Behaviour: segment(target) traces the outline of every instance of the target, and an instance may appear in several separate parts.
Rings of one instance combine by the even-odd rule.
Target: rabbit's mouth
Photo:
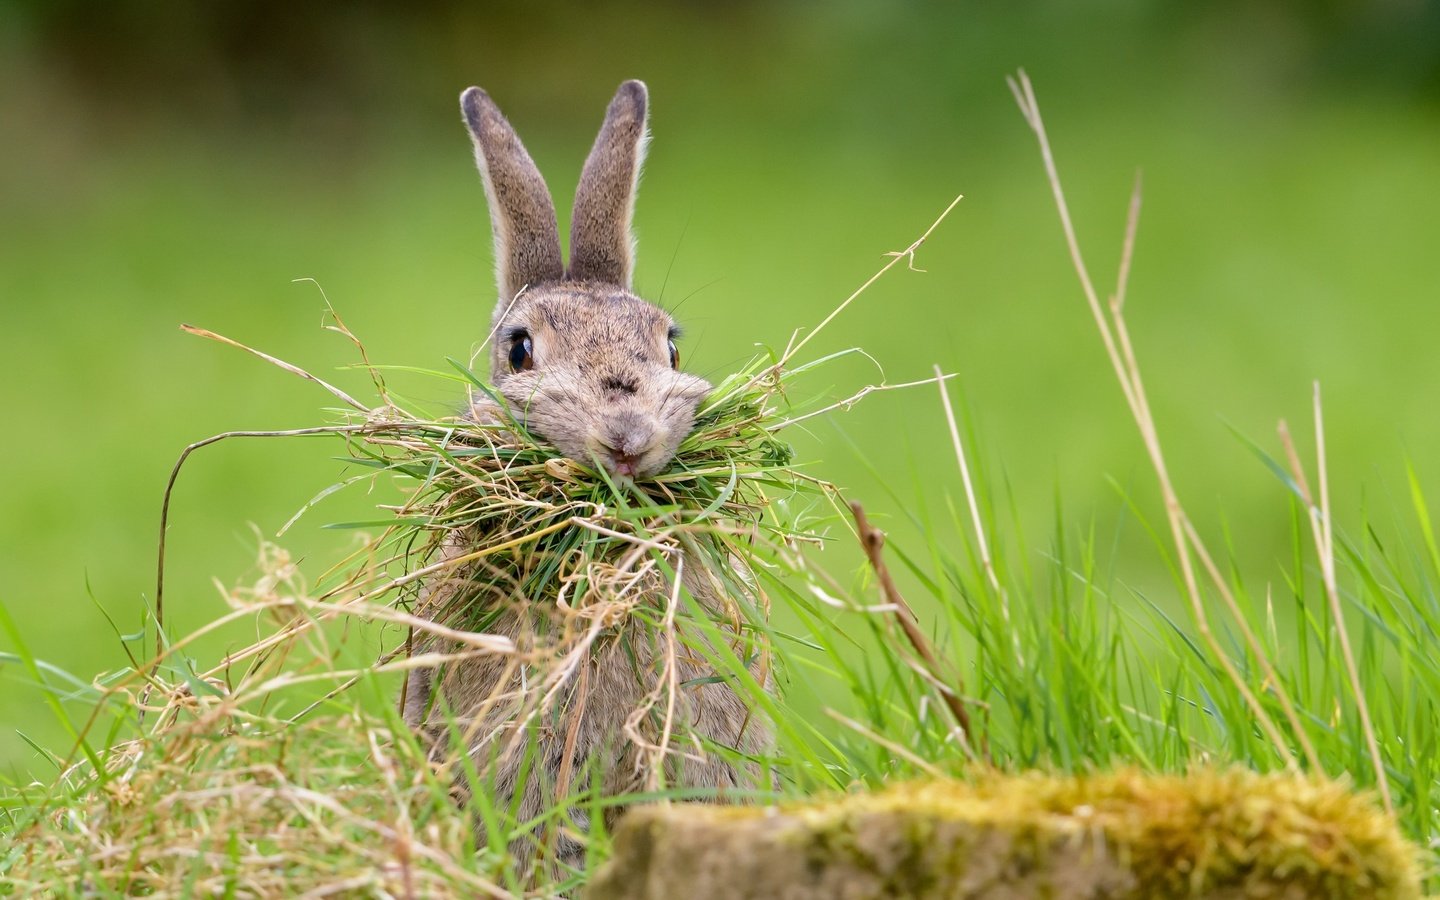
[[[614,476],[629,479],[645,478],[656,474],[667,465],[674,451],[670,441],[671,433],[666,423],[638,409],[610,410],[593,426],[585,449],[594,461]]]
[[[639,457],[621,453],[612,454],[608,467],[614,474],[622,477],[635,478],[639,469],[641,462]]]
[[[592,450],[594,460],[613,476],[633,480],[648,477],[657,474],[668,462],[668,457],[661,447],[642,448],[637,450],[632,448],[618,448],[601,443]]]

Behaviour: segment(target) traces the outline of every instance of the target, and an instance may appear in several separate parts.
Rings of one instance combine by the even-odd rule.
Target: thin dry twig
[[[782,421],[771,427],[771,431],[775,432],[803,421],[836,411],[847,411],[872,393],[917,387],[940,382],[943,390],[943,382],[957,376],[953,374],[942,374],[937,366],[935,378],[926,379],[894,384],[884,383],[867,385],[849,396],[826,406]]]
[[[156,638],[156,656],[152,665],[158,665],[165,652],[164,621],[164,584],[167,535],[172,494],[182,468],[192,453],[202,448],[231,438],[252,437],[287,437],[326,434],[359,434],[374,431],[385,426],[367,425],[328,426],[276,431],[234,431],[218,434],[189,445],[181,452],[167,480],[162,497],[162,508],[160,517],[154,607],[157,633]]]
[[[813,329],[804,338],[796,341],[792,338],[790,344],[780,358],[779,365],[783,366],[820,333],[855,300],[880,278],[903,259],[908,260],[911,270],[920,271],[914,267],[914,254],[924,243],[963,198],[963,195],[957,195],[945,209],[917,239],[903,251],[894,251],[884,254],[891,259],[834,309]]]
[[[342,390],[307,371],[282,360],[229,338],[199,327],[182,324],[181,329],[187,333],[219,342],[242,350],[258,357],[286,371],[319,385],[337,398],[359,411],[368,415],[372,410]]]
[[[879,583],[881,591],[887,602],[895,610],[894,616],[906,638],[929,672],[931,681],[936,687],[944,704],[960,728],[963,747],[973,758],[985,757],[988,763],[988,749],[982,744],[976,744],[969,714],[962,699],[964,691],[963,680],[958,674],[953,676],[953,683],[940,678],[941,665],[927,639],[919,627],[914,613],[898,589],[883,558],[884,532],[870,524],[862,504],[851,501],[850,507],[862,547]]]

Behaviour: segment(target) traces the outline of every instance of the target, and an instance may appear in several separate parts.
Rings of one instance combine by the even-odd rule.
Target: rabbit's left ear
[[[631,228],[636,190],[648,140],[647,123],[648,96],[646,86],[637,79],[622,83],[612,100],[598,136],[584,166],[576,194],[571,226],[569,278],[576,280],[592,280],[630,289],[633,268],[634,245]]]

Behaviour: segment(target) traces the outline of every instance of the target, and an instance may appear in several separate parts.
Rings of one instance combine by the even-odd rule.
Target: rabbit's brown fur
[[[630,219],[646,141],[647,92],[642,82],[628,81],[619,87],[585,166],[575,198],[569,271],[562,268],[555,211],[544,181],[508,122],[485,92],[471,87],[460,97],[490,207],[499,292],[490,355],[491,383],[525,425],[575,460],[603,465],[617,476],[644,478],[662,471],[692,427],[697,406],[711,386],[673,366],[674,322],[666,312],[630,293],[633,259]],[[517,819],[523,823],[553,805],[557,782],[569,778],[571,792],[588,786],[593,764],[607,796],[644,788],[640,750],[622,731],[628,717],[644,704],[660,673],[659,647],[645,625],[629,618],[606,629],[566,681],[550,711],[533,724],[535,770],[521,771],[525,752],[510,752],[521,673],[508,656],[483,656],[448,665],[432,689],[435,672],[416,669],[409,678],[403,712],[407,722],[436,738],[437,753],[444,753],[447,713],[473,738],[470,749],[477,768],[491,773],[477,789],[494,791],[502,808],[518,796]],[[711,668],[682,647],[677,659],[677,730],[756,756],[770,741],[767,727]],[[688,734],[665,762],[665,784],[719,789],[757,787],[763,780],[759,767],[736,768],[714,753],[702,754]],[[554,624],[553,597],[535,597],[505,608],[487,630],[511,637],[523,651],[536,644],[537,623]],[[687,557],[683,583],[702,608],[719,620],[729,616],[718,582]],[[465,586],[464,570],[425,589],[420,612],[432,612]],[[662,609],[672,589],[658,575],[643,584],[638,603]],[[561,834],[554,849],[562,860],[579,861],[584,847],[573,835]],[[485,399],[470,412],[479,419],[490,418],[495,408]],[[571,823],[582,831],[589,827],[584,810],[571,810]],[[465,543],[455,539],[443,551],[453,557],[465,551]],[[463,801],[472,788],[462,780],[456,783]],[[649,738],[650,720],[642,718],[638,728]]]

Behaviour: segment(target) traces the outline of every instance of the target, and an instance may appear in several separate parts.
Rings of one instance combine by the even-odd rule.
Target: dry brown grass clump
[[[278,730],[217,705],[147,737],[112,749],[104,779],[80,765],[59,782],[66,799],[50,804],[50,811],[12,833],[12,859],[0,883],[0,894],[15,896],[459,896],[504,895],[502,890],[477,871],[470,824],[447,799],[415,742],[398,737],[383,721],[357,714],[318,717]]]

